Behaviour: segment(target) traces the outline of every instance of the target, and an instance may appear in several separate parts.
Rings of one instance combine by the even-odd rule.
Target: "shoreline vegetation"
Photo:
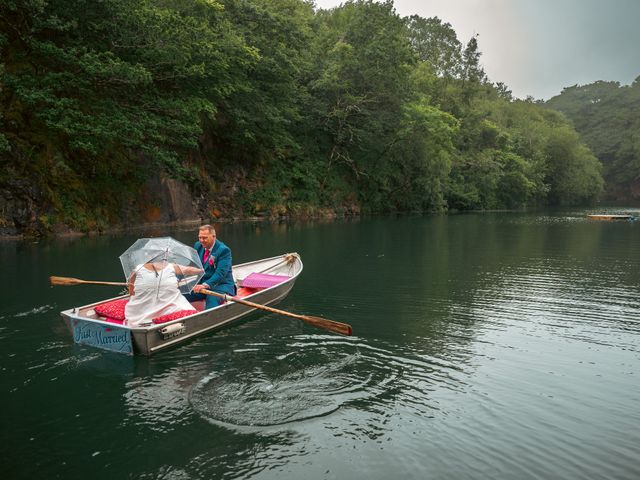
[[[163,230],[169,228],[196,228],[204,224],[235,224],[240,223],[269,224],[288,222],[323,222],[348,219],[357,221],[361,219],[376,214],[348,214],[326,211],[320,214],[313,215],[287,216],[272,217],[266,214],[247,217],[213,218],[205,219],[201,218],[169,221],[150,222],[133,225],[119,226],[110,226],[101,230],[84,231],[65,228],[55,232],[51,232],[45,237],[54,238],[74,238],[79,237],[125,234],[141,231]],[[401,212],[387,213],[384,215],[455,215],[471,213],[481,213],[485,214],[498,213],[512,213],[523,212],[524,208],[518,209],[493,209],[471,210],[450,210],[446,212]],[[39,237],[36,235],[12,234],[0,234],[0,242],[4,240],[27,240]]]
[[[68,229],[61,229],[55,232],[50,232],[46,237],[70,238],[91,236],[112,235],[123,233],[130,233],[141,231],[160,230],[170,228],[187,228],[191,227],[196,229],[200,226],[206,224],[216,225],[221,224],[252,223],[274,223],[294,221],[328,221],[347,218],[362,218],[359,216],[350,216],[340,215],[334,212],[311,217],[307,216],[294,217],[286,216],[276,218],[272,218],[265,216],[201,219],[193,219],[142,223],[137,225],[117,226],[110,226],[100,230],[85,231]],[[0,241],[5,240],[23,240],[39,237],[36,235],[14,234],[0,234]]]
[[[483,71],[478,36],[460,40],[451,25],[437,18],[399,17],[392,1],[351,0],[332,10],[323,10],[304,0],[106,0],[102,2],[22,0],[0,4],[0,236],[39,236],[111,231],[139,224],[169,224],[183,219],[314,218],[392,213],[492,210],[594,203],[604,195],[621,199],[640,197],[640,147],[633,133],[640,129],[640,82],[622,87],[614,82],[566,89],[549,102],[514,98],[505,84],[491,81]],[[601,115],[616,132],[612,142],[597,122]]]

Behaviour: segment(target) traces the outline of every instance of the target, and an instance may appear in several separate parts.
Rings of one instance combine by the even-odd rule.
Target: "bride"
[[[202,269],[165,262],[154,262],[140,265],[129,278],[129,300],[125,307],[125,324],[131,326],[144,326],[150,324],[152,320],[161,316],[183,310],[196,310],[181,293],[178,284],[178,276],[192,275],[202,273]]]

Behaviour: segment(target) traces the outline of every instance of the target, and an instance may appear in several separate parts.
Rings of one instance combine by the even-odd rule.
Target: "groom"
[[[214,296],[198,293],[204,289],[231,295],[236,295],[236,288],[232,273],[232,259],[231,250],[222,242],[216,239],[216,230],[210,225],[204,225],[199,228],[198,240],[194,246],[204,266],[204,274],[200,281],[201,283],[195,286],[192,293],[184,296],[190,301],[206,299],[206,309],[214,308],[223,302],[223,299]]]

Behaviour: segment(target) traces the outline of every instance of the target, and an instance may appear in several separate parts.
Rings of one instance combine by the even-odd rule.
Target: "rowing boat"
[[[589,218],[595,220],[611,221],[614,220],[626,220],[631,221],[635,220],[635,216],[628,214],[591,214],[586,216]]]
[[[131,355],[135,354],[149,356],[163,350],[185,342],[199,335],[219,329],[234,323],[256,309],[247,305],[230,300],[215,308],[204,310],[204,301],[191,303],[199,312],[169,320],[155,319],[144,326],[131,327],[121,320],[110,318],[101,314],[106,308],[118,305],[124,309],[124,304],[130,296],[123,295],[94,303],[65,310],[61,314],[76,343]],[[296,253],[292,253],[232,266],[234,278],[239,288],[237,296],[257,304],[266,305],[274,304],[283,299],[290,291],[303,268],[300,256]]]

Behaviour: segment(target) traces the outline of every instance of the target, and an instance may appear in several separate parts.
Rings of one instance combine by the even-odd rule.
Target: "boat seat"
[[[181,318],[192,315],[196,313],[192,310],[182,310],[163,315],[152,320],[153,324],[159,324],[164,323]]]
[[[237,290],[236,296],[242,298],[250,295],[264,288],[253,288],[239,287]],[[206,300],[195,300],[190,302],[193,307],[199,312],[204,311],[206,307]]]
[[[95,307],[94,309],[97,315],[100,316],[102,321],[118,324],[123,324],[125,320],[125,307],[128,302],[128,299],[121,299],[101,304]],[[193,310],[182,310],[180,311],[158,317],[152,320],[155,324],[163,323],[195,313]],[[199,302],[193,302],[196,304],[201,303],[202,305],[194,305],[195,309],[201,312],[204,308],[204,301]],[[198,310],[198,306],[202,307]]]
[[[122,325],[124,324],[124,320],[120,320],[106,317],[101,317],[100,320],[108,322],[117,324]]]
[[[97,315],[104,321],[117,324],[123,324],[125,320],[125,307],[129,299],[118,299],[98,305],[94,309]],[[269,286],[277,284],[289,278],[285,276],[281,276],[258,274],[251,274],[245,280],[249,279],[253,275],[257,275],[249,283],[252,285],[260,285],[252,288],[245,286],[239,287],[237,291],[237,296],[241,298],[246,297]],[[182,310],[174,313],[161,316],[152,320],[154,324],[158,324],[163,323],[195,313],[191,310]],[[199,300],[190,303],[199,313],[205,309],[205,300]],[[279,278],[263,278],[265,277],[281,277]]]
[[[121,299],[101,304],[93,308],[96,314],[107,319],[106,321],[110,321],[113,323],[122,323],[125,319],[125,307],[128,302],[128,299]]]
[[[238,287],[236,296],[241,298],[249,296],[258,291],[264,289],[262,288],[258,288]]]
[[[268,288],[281,283],[289,279],[291,277],[284,275],[276,275],[257,273],[255,272],[250,274],[242,280],[240,282],[241,287],[251,288],[254,289],[258,288],[262,289],[264,288]]]

